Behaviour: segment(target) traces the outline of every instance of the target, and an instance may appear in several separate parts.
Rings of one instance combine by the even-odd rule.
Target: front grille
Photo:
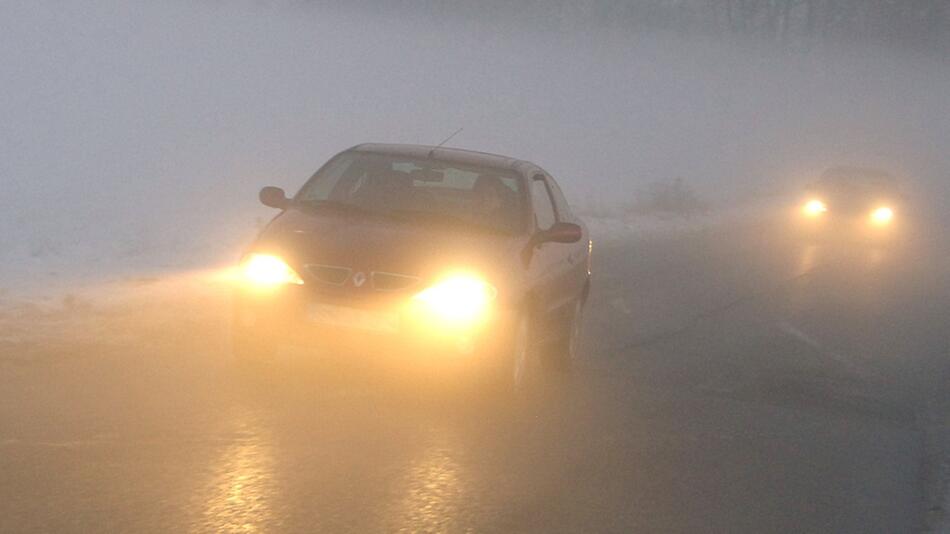
[[[420,277],[395,273],[375,271],[369,274],[368,281],[370,282],[369,287],[376,291],[389,292],[405,290],[417,285],[420,281]],[[311,277],[317,281],[329,285],[342,286],[352,279],[353,269],[348,267],[318,264],[306,264],[304,267]]]
[[[418,284],[421,278],[413,276],[378,271],[371,273],[371,281],[373,289],[380,291],[396,291],[408,289]]]
[[[346,267],[315,264],[307,264],[305,267],[308,273],[318,281],[328,284],[340,286],[344,284],[348,279],[352,271],[351,269]]]

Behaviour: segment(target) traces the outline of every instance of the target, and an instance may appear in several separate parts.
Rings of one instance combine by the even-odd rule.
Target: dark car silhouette
[[[356,356],[373,355],[412,366],[463,367],[481,371],[516,390],[532,381],[541,367],[568,367],[576,356],[582,311],[589,291],[591,243],[585,225],[575,217],[554,179],[536,164],[506,157],[458,149],[413,145],[363,144],[334,156],[290,199],[277,187],[264,187],[259,195],[263,204],[282,210],[261,233],[241,261],[241,282],[235,301],[233,328],[234,352],[239,361],[267,361],[286,343]]]

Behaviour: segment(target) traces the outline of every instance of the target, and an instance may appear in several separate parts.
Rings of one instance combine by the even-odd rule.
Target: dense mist
[[[950,0],[0,0],[0,532],[950,532],[950,79]],[[342,157],[292,203],[268,185],[293,194],[333,155],[364,142],[436,145],[501,154],[539,164],[557,180],[521,180],[457,154],[434,166],[366,149]],[[562,189],[577,217],[564,214]]]
[[[465,129],[448,144],[533,160],[556,176],[577,205],[628,204],[649,183],[680,178],[716,208],[791,194],[829,164],[877,166],[945,195],[950,161],[950,64],[940,56],[902,47],[854,42],[811,48],[783,46],[767,39],[628,27],[584,18],[574,27],[562,12],[555,25],[522,17],[506,23],[505,16],[459,16],[448,6],[375,10],[366,3],[345,10],[308,2],[40,2],[6,2],[0,7],[3,90],[0,94],[0,179],[4,196],[0,213],[0,258],[4,263],[125,258],[149,267],[232,258],[269,212],[255,201],[259,186],[271,184],[294,190],[332,154],[363,141],[435,144],[459,128]]]

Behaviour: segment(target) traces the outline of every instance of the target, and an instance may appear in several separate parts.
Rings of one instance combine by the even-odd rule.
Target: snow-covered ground
[[[199,269],[220,268],[235,262],[256,231],[255,221],[249,220],[242,224],[225,225],[215,236],[205,236],[184,232],[175,239],[158,239],[134,248],[124,241],[86,243],[78,241],[60,245],[53,249],[32,249],[28,247],[15,247],[4,252],[0,263],[0,302],[5,299],[27,300],[41,298],[57,298],[93,285],[124,280],[161,277],[184,271]]]

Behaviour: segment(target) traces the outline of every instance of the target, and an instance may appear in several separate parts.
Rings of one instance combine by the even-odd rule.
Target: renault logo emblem
[[[353,277],[353,283],[355,287],[361,287],[366,282],[367,276],[362,272],[357,272]]]

